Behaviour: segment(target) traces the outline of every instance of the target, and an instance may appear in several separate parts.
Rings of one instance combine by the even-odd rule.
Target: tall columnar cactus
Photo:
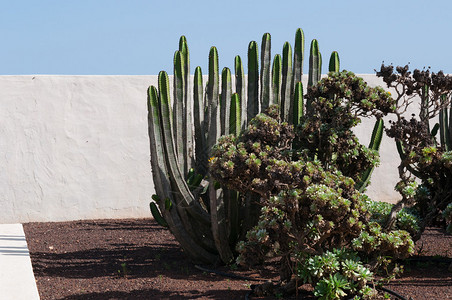
[[[272,71],[272,96],[273,104],[281,105],[281,95],[282,65],[281,56],[280,54],[276,54],[273,60]]]
[[[235,76],[235,82],[236,92],[238,96],[238,100],[240,101],[240,110],[242,113],[240,119],[240,125],[242,130],[246,128],[245,127],[247,122],[247,114],[243,113],[247,111],[246,91],[245,82],[244,71],[241,59],[241,57],[237,55],[235,58],[234,62]]]
[[[250,41],[248,49],[248,81],[247,88],[248,86],[247,108],[247,121],[251,120],[254,117],[259,113],[259,98],[258,94],[259,88],[259,74],[258,51],[258,46],[256,41]]]
[[[260,96],[260,110],[263,111],[269,107],[269,105],[273,103],[272,99],[271,86],[271,74],[270,70],[271,64],[271,38],[269,33],[265,33],[262,39],[261,54],[261,64],[260,81],[261,85]]]
[[[310,51],[309,64],[309,72],[308,87],[315,85],[320,79],[321,75],[321,70],[322,62],[321,55],[319,49],[318,41],[314,39],[311,43]],[[306,108],[309,112],[311,108],[311,104],[308,100],[306,104]]]
[[[283,119],[296,126],[304,113],[302,76],[304,55],[304,32],[299,28],[296,33],[294,53],[292,57],[292,47],[287,41],[284,45],[282,55],[276,55],[271,63],[270,34],[263,34],[261,52],[261,68],[259,73],[259,61],[258,44],[252,40],[248,48],[248,78],[245,77],[241,58],[237,55],[234,62],[235,86],[232,85],[231,72],[226,67],[220,75],[219,70],[217,48],[211,47],[209,54],[209,67],[207,89],[204,85],[201,68],[196,66],[194,77],[190,77],[189,51],[185,37],[181,37],[178,50],[174,57],[174,87],[171,100],[168,75],[162,71],[159,75],[158,89],[152,85],[148,91],[148,113],[151,162],[156,193],[153,197],[159,209],[151,204],[152,212],[161,223],[168,226],[192,261],[204,263],[230,262],[235,254],[235,243],[252,227],[260,208],[255,202],[259,199],[254,195],[245,196],[220,187],[209,178],[208,169],[211,148],[222,134],[239,134],[245,127],[248,121],[272,103],[280,104]],[[321,69],[321,58],[317,41],[311,43],[309,70],[309,85],[313,85],[320,79]],[[336,64],[335,70],[339,68],[337,53],[333,53]]]
[[[439,112],[439,124],[440,138],[440,142],[443,147],[445,151],[451,151],[452,149],[452,106],[450,107],[444,106]],[[447,101],[447,95],[442,95],[441,98],[441,102],[443,103]]]
[[[287,121],[289,118],[290,107],[291,97],[291,91],[293,74],[292,67],[292,49],[291,45],[286,41],[283,47],[282,62],[282,76],[281,99],[281,117],[283,121]]]

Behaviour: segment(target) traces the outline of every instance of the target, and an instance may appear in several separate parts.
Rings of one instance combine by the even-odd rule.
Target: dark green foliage
[[[402,230],[407,231],[412,236],[417,236],[420,232],[420,226],[421,220],[416,209],[412,208],[405,207],[397,213],[396,222],[393,224],[391,229]],[[388,202],[372,201],[367,202],[367,208],[371,215],[371,221],[376,222],[382,226],[385,226],[387,222],[394,204],[386,203]]]
[[[425,227],[436,223],[446,225],[442,213],[452,201],[452,156],[450,151],[451,147],[452,125],[450,121],[452,94],[452,76],[446,75],[441,71],[437,73],[430,73],[430,70],[415,70],[412,74],[407,67],[396,67],[396,73],[393,66],[382,66],[377,75],[382,78],[389,88],[397,88],[395,116],[396,120],[391,123],[391,127],[385,132],[396,141],[401,160],[399,171],[400,181],[395,188],[402,194],[402,200],[393,208],[387,226],[394,222],[398,210],[405,206],[415,206],[422,218],[421,231]],[[413,101],[414,96],[420,97],[420,109],[417,117],[414,113],[408,121],[403,114]],[[430,121],[439,120],[430,132]],[[436,137],[438,130],[440,137],[439,143]],[[416,176],[420,181],[420,186],[415,180]]]
[[[339,166],[339,170],[345,175],[359,182],[364,171],[378,164],[378,151],[361,145],[351,129],[361,122],[360,118],[373,115],[379,118],[392,111],[394,104],[390,95],[381,88],[371,88],[360,78],[349,72],[344,71],[339,73],[330,73],[328,77],[323,79],[316,85],[309,88],[306,98],[311,104],[311,111],[305,114],[298,129],[299,143],[301,148],[306,150],[310,157],[316,156],[327,165]]]
[[[263,261],[269,255],[281,257],[281,280],[286,283],[292,278],[291,267],[295,261],[302,265],[309,255],[320,255],[326,250],[345,247],[353,248],[372,260],[382,254],[403,257],[413,251],[413,244],[408,233],[404,231],[377,231],[380,226],[377,222],[369,222],[371,217],[367,209],[368,198],[356,189],[353,176],[358,177],[366,169],[374,165],[377,157],[374,151],[358,143],[350,129],[361,121],[359,117],[374,115],[380,117],[390,111],[392,107],[388,93],[379,88],[370,88],[351,72],[333,73],[308,90],[307,97],[311,99],[312,111],[305,114],[296,130],[286,122],[281,121],[278,107],[273,106],[264,114],[257,115],[249,124],[248,128],[238,137],[228,136],[222,137],[214,148],[210,171],[212,176],[223,185],[244,193],[254,193],[260,195],[261,214],[257,225],[248,232],[245,241],[239,242],[236,249],[240,254],[237,262],[251,265]],[[292,147],[297,140],[297,148]]]
[[[347,295],[349,298],[356,296],[366,298],[373,296],[377,292],[367,283],[371,283],[374,278],[373,273],[366,267],[362,263],[357,254],[347,249],[343,248],[341,249],[335,249],[326,252],[320,255],[314,255],[305,260],[305,264],[297,266],[297,276],[306,283],[311,283],[314,287],[314,294],[321,299],[340,299]]]

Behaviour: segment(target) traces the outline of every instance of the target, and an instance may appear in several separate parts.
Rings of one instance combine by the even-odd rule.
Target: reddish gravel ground
[[[243,299],[251,291],[250,285],[256,283],[251,281],[229,278],[199,270],[189,262],[169,231],[161,227],[152,219],[127,219],[125,220],[99,220],[47,223],[26,223],[24,227],[39,292],[42,300],[54,299]],[[418,253],[424,258],[406,264],[404,275],[386,286],[409,299],[452,299],[452,272],[448,270],[450,262],[445,262],[445,257],[452,258],[452,236],[439,229],[429,228],[417,244]],[[265,280],[278,278],[271,266],[257,271],[233,270],[223,267],[219,270],[239,275]],[[315,299],[309,293],[309,288],[303,286],[297,299]],[[251,296],[250,299],[264,299]]]

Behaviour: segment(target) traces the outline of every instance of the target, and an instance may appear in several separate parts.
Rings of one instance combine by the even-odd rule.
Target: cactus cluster
[[[233,89],[231,71],[226,67],[219,74],[218,53],[215,47],[211,48],[209,54],[208,80],[205,92],[201,68],[196,67],[192,84],[190,73],[189,51],[185,37],[181,37],[178,50],[174,56],[174,90],[170,91],[169,78],[166,72],[159,72],[158,87],[151,86],[148,90],[148,110],[151,162],[156,193],[153,198],[159,209],[151,203],[153,215],[169,228],[191,259],[196,262],[213,263],[219,260],[227,263],[233,259],[235,243],[257,221],[258,209],[255,195],[240,195],[236,192],[221,188],[208,176],[208,166],[211,150],[221,135],[233,134],[237,135],[246,127],[246,123],[271,104],[279,104],[283,112],[283,118],[291,123],[297,123],[303,112],[303,87],[301,83],[304,55],[304,32],[298,28],[295,37],[295,46],[293,55],[291,46],[287,41],[284,45],[282,55],[276,54],[271,62],[271,36],[267,33],[263,35],[260,61],[258,47],[255,41],[250,42],[248,49],[248,76],[245,75],[241,57],[236,55],[234,63],[235,85]],[[321,57],[317,41],[313,40],[311,44],[309,72],[309,86],[313,85],[320,79],[321,69]],[[338,54],[334,52],[331,59],[330,69],[339,70]]]
[[[221,186],[209,176],[208,167],[212,149],[222,135],[239,135],[246,127],[250,120],[273,104],[278,105],[282,121],[298,127],[305,113],[311,111],[311,98],[304,103],[302,82],[305,38],[302,29],[297,29],[294,48],[286,41],[281,53],[271,57],[271,36],[266,32],[262,38],[260,57],[257,42],[251,41],[248,47],[248,76],[245,75],[241,57],[236,55],[234,62],[234,79],[229,68],[223,68],[220,75],[217,49],[212,46],[209,53],[208,80],[204,85],[201,68],[196,66],[193,78],[190,74],[189,50],[184,36],[180,37],[179,47],[174,56],[173,90],[171,92],[168,74],[162,70],[158,77],[158,87],[150,86],[148,90],[148,117],[152,171],[156,193],[151,204],[151,210],[156,220],[170,229],[192,261],[206,263],[231,262],[235,255],[235,246],[257,222],[260,214],[259,195],[251,193],[245,195]],[[322,59],[317,40],[312,40],[309,55],[308,88],[314,87],[321,77]],[[375,127],[370,149],[377,150],[381,136],[382,124],[378,123]],[[339,55],[333,51],[329,61],[329,72],[339,71]],[[371,167],[362,177],[361,189],[365,188],[371,173]],[[294,147],[301,146],[294,142]]]

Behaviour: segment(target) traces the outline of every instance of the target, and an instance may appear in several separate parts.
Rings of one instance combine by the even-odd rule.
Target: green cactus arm
[[[206,132],[204,124],[204,97],[203,99],[204,90],[202,74],[202,69],[198,66],[195,70],[194,78],[193,91],[193,107],[194,119],[193,117],[194,125],[195,148],[196,168],[198,173],[204,176],[207,174],[208,158],[209,160],[207,148]]]
[[[261,111],[263,111],[268,107],[271,102],[272,104],[271,96],[272,98],[271,89],[271,37],[269,33],[265,33],[262,38],[261,53],[261,67],[260,80],[261,84],[260,86],[261,90],[260,95],[260,101]]]
[[[275,104],[280,105],[281,101],[281,96],[282,74],[282,66],[281,55],[277,54],[276,54],[273,61],[272,70],[272,100],[272,104]]]
[[[314,38],[311,43],[310,49],[309,66],[309,70],[308,85],[309,87],[315,85],[318,81],[318,79],[321,73],[320,67],[321,65],[321,59],[319,50],[318,41]]]
[[[209,196],[210,218],[210,226],[215,246],[221,258],[225,262],[229,262],[232,257],[232,251],[228,245],[227,224],[225,214],[223,193],[221,189],[215,189],[215,185],[211,177],[209,180]],[[219,78],[218,55],[217,49],[215,47],[211,47],[209,54],[209,80],[207,86],[207,94],[209,127],[207,140],[208,152],[210,155],[210,150],[216,143],[221,133],[219,91]]]
[[[374,150],[378,151],[380,147],[382,139],[384,127],[384,123],[383,119],[378,119],[375,124],[372,133],[370,142],[368,148]]]
[[[308,88],[314,85],[320,80],[321,72],[321,56],[319,50],[318,43],[316,39],[313,39],[311,43],[310,49],[309,66],[308,84]],[[306,108],[308,112],[311,110],[311,101],[308,99],[306,103]]]
[[[158,94],[157,90],[154,86],[150,86],[148,90],[148,131],[151,144],[150,142],[151,163],[153,179],[157,194],[161,196],[164,195],[165,191],[171,189],[170,183],[167,179],[168,175],[164,150],[163,148],[164,142],[163,137],[158,99]]]
[[[210,214],[212,222],[211,223],[211,228],[215,245],[221,258],[223,262],[228,263],[232,262],[233,256],[232,250],[230,247],[229,242],[228,225],[226,220],[225,201],[226,198],[222,189],[216,189],[214,184],[210,181],[209,188],[210,208],[211,206]]]
[[[150,202],[150,210],[152,215],[159,225],[163,226],[164,227],[168,227],[168,224],[161,214],[157,207],[157,206],[155,202]]]
[[[188,45],[185,36],[181,36],[179,43],[179,51],[181,51],[184,68],[185,88],[185,92],[186,100],[190,99],[190,86],[191,88],[190,81],[190,58]]]
[[[329,72],[339,72],[340,70],[340,61],[338,53],[339,52],[333,51],[330,57],[329,64]]]
[[[448,109],[447,107],[440,109],[439,116],[440,136],[440,140],[441,146],[446,150],[444,151],[449,151],[452,149],[451,146],[450,134],[449,130],[450,126],[449,122]],[[446,101],[447,99],[447,95],[441,95],[441,101],[442,103]]]
[[[159,98],[156,87],[151,86],[148,90],[148,124],[150,143],[151,163],[156,192],[163,199],[172,199],[173,193],[170,185],[166,161],[164,147],[165,142],[163,136],[163,125],[160,111]],[[160,200],[159,206],[161,209],[163,216],[171,231],[184,249],[185,249],[191,260],[209,263],[215,262],[218,258],[218,256],[206,250],[193,239],[185,227],[180,218],[177,210],[164,210],[165,204]]]
[[[294,97],[294,101],[293,110],[294,108],[293,115],[293,120],[292,120],[294,127],[295,127],[300,124],[300,118],[304,115],[304,111],[303,90],[303,86],[301,81],[296,83],[295,88]]]
[[[160,72],[159,77],[159,105],[161,114],[163,139],[164,143],[163,145],[166,155],[166,163],[168,167],[168,173],[171,182],[171,186],[175,193],[177,208],[184,209],[194,217],[198,219],[200,222],[209,223],[209,218],[207,214],[194,199],[184,178],[186,178],[182,174],[177,161],[170,119],[171,111],[170,107],[169,86],[168,75],[164,72]]]
[[[186,146],[187,137],[186,126],[187,122],[184,104],[185,98],[185,71],[183,55],[181,51],[176,51],[174,58],[174,90],[173,116],[174,126],[173,124],[175,142],[177,157],[183,175],[186,176],[188,169],[187,151]]]
[[[438,131],[440,127],[439,123],[435,123],[434,127],[432,128],[431,133],[432,138],[435,137],[438,132]]]
[[[241,115],[240,98],[238,93],[234,93],[231,98],[230,108],[229,121],[229,133],[234,135],[237,136],[240,134],[241,128]]]
[[[380,147],[382,139],[384,127],[384,123],[383,119],[378,119],[375,124],[372,133],[371,139],[368,148],[373,150],[378,151]],[[361,181],[356,183],[356,189],[362,192],[366,189],[370,182],[370,179],[372,174],[374,170],[374,167],[370,167],[361,174]]]
[[[184,69],[184,81],[185,85],[184,94],[184,102],[185,114],[183,119],[184,123],[185,137],[186,137],[185,144],[186,144],[185,148],[187,160],[187,165],[191,167],[195,166],[195,154],[194,145],[193,120],[193,98],[191,92],[190,60],[188,45],[185,36],[181,36],[179,43],[179,50],[182,54]]]
[[[248,50],[248,86],[247,109],[247,119],[248,121],[255,117],[259,112],[259,98],[258,94],[259,88],[259,75],[258,52],[258,47],[256,42],[252,41],[249,45]]]
[[[218,53],[216,47],[211,47],[209,54],[209,70],[207,87],[208,119],[209,118],[207,143],[209,156],[211,148],[215,145],[217,141],[220,136],[221,131],[220,118],[219,95],[219,76]]]
[[[230,132],[230,111],[232,92],[231,73],[229,68],[224,68],[222,72],[221,91],[222,89],[220,103],[221,125],[221,135],[228,135]]]
[[[228,245],[227,225],[225,215],[223,194],[221,189],[215,189],[215,185],[211,177],[209,180],[209,195],[211,230],[216,248],[221,258],[225,262],[229,262],[232,257],[232,251]],[[219,81],[218,58],[218,54],[216,48],[212,46],[209,56],[209,80],[207,90],[209,118],[208,144],[209,154],[211,148],[216,144],[221,132],[219,104]]]
[[[293,66],[293,87],[295,87],[296,83],[302,81],[303,67],[304,54],[305,46],[305,38],[303,30],[300,28],[298,28],[295,35],[294,53]]]
[[[175,207],[182,222],[187,231],[193,239],[197,240],[208,249],[213,248],[213,239],[203,239],[203,236],[207,236],[212,233],[208,229],[210,226],[210,217],[197,200],[195,200],[186,181],[180,170],[179,165],[176,159],[176,153],[174,147],[174,142],[169,120],[171,115],[168,76],[164,71],[159,74],[159,103],[161,115],[163,139],[164,141],[163,147],[165,151],[169,180],[170,178],[172,196],[167,195],[167,198],[173,198],[176,205]]]
[[[317,82],[321,80],[321,76],[322,62],[322,56],[320,51],[318,54],[319,58],[318,65]]]
[[[185,73],[188,74],[190,73],[189,64],[189,53],[187,41],[185,36],[181,36],[179,40],[179,51],[181,51],[183,55],[185,69]]]
[[[374,167],[372,167],[365,170],[361,176],[361,181],[356,183],[355,187],[356,189],[357,190],[362,193],[366,190],[367,186],[369,185],[371,176],[374,170]]]
[[[234,60],[235,78],[236,93],[238,94],[240,100],[241,120],[241,130],[244,130],[246,126],[247,120],[247,114],[245,113],[247,110],[246,89],[245,85],[244,72],[242,61],[240,56],[236,55]]]
[[[292,92],[291,88],[293,72],[292,74],[292,50],[291,45],[286,41],[283,47],[282,62],[282,76],[281,99],[281,119],[288,122],[290,113],[291,105],[291,98]]]

